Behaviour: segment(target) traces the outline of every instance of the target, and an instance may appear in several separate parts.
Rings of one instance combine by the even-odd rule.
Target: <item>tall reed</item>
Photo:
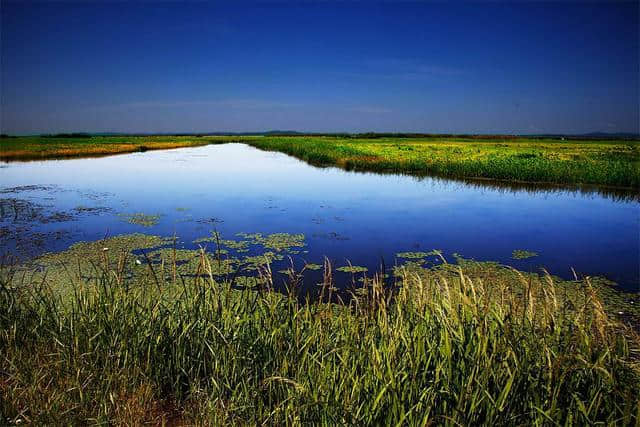
[[[3,267],[0,276],[0,409],[4,422],[64,423],[269,424],[363,424],[424,425],[517,424],[536,425],[605,423],[636,426],[640,415],[640,340],[633,331],[610,318],[587,280],[582,285],[581,297],[570,301],[560,293],[551,277],[522,276],[519,272],[489,280],[473,278],[462,271],[401,271],[401,286],[393,286],[375,275],[342,304],[323,300],[301,302],[294,292],[286,294],[272,292],[270,272],[266,269],[256,278],[215,280],[213,260],[204,251],[194,276],[158,275],[151,261],[142,275],[129,272],[124,261],[116,269],[96,263],[92,278],[69,267],[68,292],[60,293],[47,283],[46,275]],[[322,295],[332,292],[331,265],[326,262]]]

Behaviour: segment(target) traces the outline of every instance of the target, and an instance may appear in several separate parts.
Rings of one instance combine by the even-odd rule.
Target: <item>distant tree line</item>
[[[519,138],[519,136],[513,135],[484,135],[462,134],[443,134],[421,133],[378,133],[374,132],[358,133],[310,133],[288,132],[268,132],[264,135],[275,136],[313,136],[330,137],[343,138],[366,139],[391,138],[458,138],[481,139],[514,139]]]
[[[276,131],[270,132],[238,134],[228,133],[230,134],[218,133],[214,135],[257,135],[280,136],[311,136],[362,139],[395,138],[453,138],[483,140],[504,140],[527,139],[544,139],[555,140],[559,139],[570,140],[630,140],[637,141],[640,136],[633,134],[598,134],[569,135],[555,134],[529,135],[499,134],[451,134],[429,133],[378,133],[374,132],[358,133],[306,133],[291,131],[286,131],[282,132]]]
[[[228,136],[275,136],[324,137],[350,139],[409,138],[454,138],[484,140],[512,140],[520,138],[533,139],[544,139],[585,140],[625,140],[636,141],[640,140],[640,135],[629,133],[614,134],[596,133],[577,135],[547,134],[512,135],[492,134],[454,134],[432,133],[379,133],[375,132],[353,133],[342,132],[334,133],[303,132],[280,130],[262,132],[217,132],[195,133],[121,133],[93,134],[82,132],[47,134],[40,134],[40,138],[82,138],[87,139],[93,136],[150,137],[150,136],[185,137]],[[6,134],[0,134],[1,139],[18,137]]]
[[[41,137],[46,138],[92,138],[91,134],[87,133],[59,133],[55,134],[44,134],[40,135]]]

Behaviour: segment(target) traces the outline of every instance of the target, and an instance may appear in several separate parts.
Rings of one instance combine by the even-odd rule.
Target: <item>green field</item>
[[[640,298],[619,294],[598,279],[570,282],[544,275],[522,273],[496,264],[466,261],[429,268],[420,268],[419,258],[439,254],[414,252],[397,254],[406,259],[383,284],[379,275],[353,266],[312,265],[277,276],[268,269],[273,255],[235,259],[227,255],[232,250],[243,251],[243,241],[220,241],[211,253],[172,249],[167,239],[137,234],[77,244],[64,253],[48,254],[35,261],[35,266],[3,266],[0,273],[0,423],[68,424],[275,425],[295,424],[362,425],[575,425],[637,425],[640,418],[640,339],[618,310],[638,313]],[[323,270],[319,301],[306,304],[294,296],[305,270]],[[300,236],[281,234],[265,236],[242,235],[259,242],[274,255],[300,245]],[[332,276],[341,274],[358,284],[350,298],[335,304]],[[257,273],[252,276],[233,274],[240,262],[253,264]],[[284,281],[291,293],[270,291],[277,281]],[[147,257],[131,250],[146,248]]]
[[[336,166],[351,170],[437,176],[462,179],[486,179],[510,182],[601,186],[632,189],[640,189],[640,142],[634,141],[538,139],[526,138],[485,139],[436,137],[432,138],[367,138],[304,136],[279,137],[275,136],[165,136],[119,137],[59,138],[27,137],[0,139],[0,158],[4,160],[24,160],[114,154],[116,153],[203,145],[212,143],[243,142],[260,149],[283,152],[318,166]]]

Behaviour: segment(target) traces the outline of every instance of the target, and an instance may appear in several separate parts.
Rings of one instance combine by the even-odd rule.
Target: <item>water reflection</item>
[[[603,274],[631,289],[638,287],[640,243],[638,192],[599,188],[546,186],[494,181],[462,180],[353,172],[332,168],[317,168],[280,153],[264,152],[238,143],[95,158],[6,164],[0,171],[0,197],[6,212],[0,216],[0,249],[4,254],[29,246],[28,254],[64,248],[76,240],[97,240],[106,236],[140,231],[164,236],[179,235],[183,247],[194,247],[193,241],[217,229],[228,239],[240,232],[305,233],[308,253],[299,255],[308,261],[321,263],[325,254],[338,266],[346,265],[347,260],[375,271],[382,260],[392,266],[396,252],[441,249],[448,258],[454,253],[482,260],[494,260],[530,271],[543,267],[560,276],[571,277],[571,267],[584,274]],[[32,204],[33,222],[11,214],[11,198],[18,207]],[[540,256],[523,260],[512,260],[512,251],[519,249],[537,252]],[[155,221],[132,223],[127,219],[153,217]]]

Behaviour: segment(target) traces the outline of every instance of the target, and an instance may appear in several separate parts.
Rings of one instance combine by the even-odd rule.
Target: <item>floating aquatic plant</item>
[[[156,225],[159,221],[161,215],[150,215],[142,213],[135,213],[133,214],[118,214],[122,217],[129,223],[146,227],[150,227]]]
[[[363,273],[368,271],[368,268],[361,266],[356,266],[350,265],[348,266],[344,266],[336,268],[336,272],[337,271],[348,273]]]
[[[85,280],[91,280],[99,276],[101,271],[105,269],[129,270],[142,264],[141,252],[169,244],[173,240],[157,236],[135,233],[117,236],[96,241],[86,242],[78,242],[72,245],[66,251],[46,253],[28,262],[19,268],[26,270],[37,268],[36,269],[43,272],[47,282],[53,289],[61,291],[69,287],[71,271]]]
[[[532,251],[524,250],[514,250],[512,253],[512,258],[518,260],[526,259],[538,256],[538,253]]]
[[[260,233],[253,233],[239,232],[235,234],[237,236],[247,240],[254,241],[260,238],[262,238],[262,234]]]
[[[396,256],[400,258],[411,259],[422,259],[435,254],[434,252],[401,252],[396,254]]]
[[[251,234],[247,233],[237,233],[236,235],[253,244],[262,246],[267,249],[271,249],[279,252],[282,251],[289,251],[295,247],[304,247],[305,234],[276,233],[267,235],[266,236],[260,233],[255,233]]]
[[[229,247],[227,248],[233,249],[237,252],[247,252],[250,244],[251,243],[247,241],[225,240],[221,240],[220,242],[222,246]]]
[[[258,243],[264,247],[278,251],[284,251],[289,250],[294,247],[301,247],[305,246],[304,240],[305,238],[304,234],[275,233],[267,236],[258,240]]]
[[[277,254],[273,252],[266,252],[260,255],[252,256],[248,256],[244,257],[241,261],[245,269],[250,271],[258,269],[260,267],[265,266],[275,261],[285,259],[282,255]]]
[[[393,272],[395,277],[400,277],[404,274],[409,273],[416,273],[420,272],[424,270],[424,265],[423,267],[424,260],[420,259],[418,260],[412,260],[404,262],[402,265],[396,266],[393,267]]]
[[[438,249],[433,249],[433,250],[426,252],[420,252],[422,251],[414,252],[401,252],[396,254],[396,256],[400,258],[411,259],[418,259],[425,258],[431,256],[442,256],[442,251]]]

